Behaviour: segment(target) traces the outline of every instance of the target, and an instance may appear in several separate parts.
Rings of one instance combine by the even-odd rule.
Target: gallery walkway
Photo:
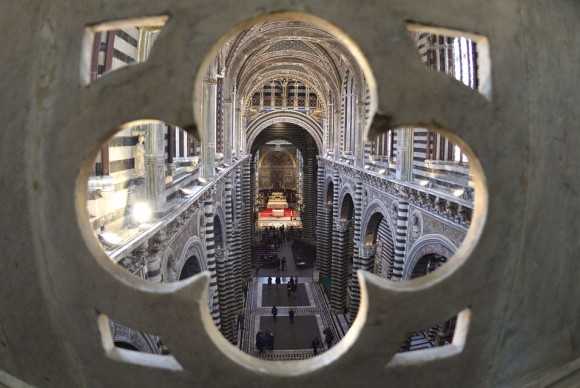
[[[244,330],[240,332],[240,350],[259,358],[269,360],[294,360],[310,358],[313,354],[311,343],[315,335],[320,341],[319,354],[326,350],[324,343],[324,329],[330,327],[335,337],[335,343],[342,338],[348,329],[348,323],[344,314],[331,314],[328,299],[322,288],[322,283],[314,282],[312,277],[313,269],[297,269],[292,254],[290,241],[281,245],[278,251],[279,257],[287,257],[286,271],[281,271],[275,268],[260,268],[257,278],[254,272],[248,291],[244,312]],[[259,353],[255,345],[258,329],[265,333],[268,330],[274,334],[274,350],[267,349],[264,353]],[[291,277],[298,277],[297,291],[289,296],[287,285]],[[278,311],[277,319],[274,321],[271,311],[274,304]],[[290,323],[289,312],[291,308],[295,311],[294,322]],[[281,284],[277,285],[275,280],[278,275],[281,280]],[[272,277],[272,285],[268,286],[268,277]]]

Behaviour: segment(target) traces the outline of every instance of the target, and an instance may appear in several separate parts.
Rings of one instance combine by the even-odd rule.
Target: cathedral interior
[[[578,201],[577,157],[572,153],[579,142],[572,80],[578,78],[580,6],[576,1],[495,1],[475,7],[476,2],[384,1],[372,6],[339,1],[341,8],[297,2],[232,4],[220,14],[211,10],[217,5],[173,0],[161,5],[153,1],[79,2],[70,6],[71,19],[58,14],[65,0],[4,6],[3,25],[23,33],[21,45],[10,54],[22,67],[2,65],[6,90],[16,90],[0,111],[10,125],[2,137],[3,196],[8,202],[2,211],[2,267],[8,280],[0,286],[0,386],[281,386],[301,383],[316,386],[573,386],[580,383],[580,292],[576,212]],[[34,53],[32,62],[17,56],[26,49]]]

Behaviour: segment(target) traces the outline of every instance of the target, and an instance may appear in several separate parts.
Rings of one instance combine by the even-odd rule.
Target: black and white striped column
[[[230,320],[228,308],[228,293],[229,285],[227,279],[227,254],[225,248],[216,249],[215,255],[216,269],[216,273],[219,307],[220,329],[225,338],[231,341],[232,339],[232,329],[230,325]]]
[[[311,243],[314,239],[314,230],[316,218],[316,185],[314,185],[314,158],[309,157],[304,160],[305,164],[303,170],[303,190],[304,194],[303,199],[304,209],[303,214],[301,214],[303,225],[303,234],[304,240]]]
[[[331,307],[335,313],[342,313],[347,305],[347,287],[349,274],[348,271],[348,264],[350,255],[349,248],[349,239],[350,235],[349,230],[352,226],[352,222],[347,220],[341,220],[336,223],[334,231],[333,246],[333,258],[331,279],[332,283],[331,296]]]
[[[407,240],[408,218],[409,206],[408,197],[404,196],[399,198],[397,209],[397,220],[395,241],[394,248],[395,246],[393,273],[392,280],[398,281],[402,280],[403,269],[404,269]]]
[[[243,260],[241,242],[241,219],[242,209],[241,204],[243,199],[242,190],[242,173],[241,168],[238,168],[235,173],[235,190],[232,207],[233,213],[233,217],[232,234],[233,238],[230,250],[235,259],[234,262],[236,272],[239,273],[241,278],[245,279],[243,268]]]
[[[242,192],[243,198],[242,203],[243,203],[241,216],[240,220],[241,228],[240,232],[242,268],[241,269],[243,278],[248,280],[251,276],[251,238],[252,238],[250,225],[251,221],[251,213],[253,210],[253,205],[251,201],[250,187],[251,181],[250,161],[248,158],[243,166],[242,177]]]
[[[209,301],[208,299],[210,313],[215,324],[219,329],[221,326],[219,312],[219,302],[217,280],[217,275],[215,253],[214,228],[213,229],[214,215],[213,200],[210,198],[204,202],[205,231],[206,241],[207,268],[210,273],[210,280]]]
[[[346,306],[346,302],[348,270],[348,236],[347,221],[340,221],[340,210],[338,206],[339,200],[339,172],[333,171],[333,217],[332,244],[331,284],[332,284],[330,305],[334,312],[341,314]]]
[[[228,324],[231,328],[232,337],[228,339],[235,345],[237,341],[237,324],[236,326],[237,311],[242,308],[243,299],[241,285],[241,272],[239,268],[239,255],[235,255],[232,249],[233,235],[233,207],[232,184],[231,177],[225,179],[225,220],[226,234],[227,260],[225,269],[227,286],[226,290],[227,294],[227,304]],[[222,326],[224,325],[222,318]]]
[[[324,277],[330,276],[331,255],[330,246],[330,239],[331,233],[330,226],[332,214],[332,207],[326,203],[325,192],[325,169],[319,160],[317,179],[318,191],[318,203],[317,210],[318,212],[316,228],[317,264],[321,274]]]
[[[354,218],[353,259],[353,266],[351,276],[351,297],[349,309],[349,316],[350,322],[353,322],[357,314],[360,301],[360,288],[356,272],[359,270],[366,270],[367,268],[364,264],[361,255],[360,247],[361,241],[361,229],[362,207],[363,186],[362,182],[357,181],[355,185],[354,204],[355,211]]]

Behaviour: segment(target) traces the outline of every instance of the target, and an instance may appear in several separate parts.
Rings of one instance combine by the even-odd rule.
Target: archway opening
[[[448,258],[442,255],[436,253],[432,253],[424,256],[420,258],[411,273],[410,280],[418,277],[424,276],[434,271],[442,265],[447,262]]]
[[[411,333],[401,348],[399,352],[415,351],[435,347],[450,345],[452,342],[458,317],[454,316],[450,320],[435,324],[427,329]],[[436,270],[449,260],[446,256],[436,253],[430,253],[423,256],[417,261],[410,274],[410,279],[413,279],[424,276]]]
[[[180,273],[179,280],[184,280],[198,274],[202,271],[202,267],[199,260],[198,256],[191,256],[186,260]]]

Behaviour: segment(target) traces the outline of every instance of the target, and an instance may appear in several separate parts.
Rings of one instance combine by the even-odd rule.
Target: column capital
[[[344,232],[347,231],[350,225],[350,222],[347,220],[341,220],[337,222],[336,223],[336,230],[340,232]]]
[[[360,254],[362,258],[370,258],[375,255],[376,249],[376,244],[371,244],[373,245],[361,245]]]

